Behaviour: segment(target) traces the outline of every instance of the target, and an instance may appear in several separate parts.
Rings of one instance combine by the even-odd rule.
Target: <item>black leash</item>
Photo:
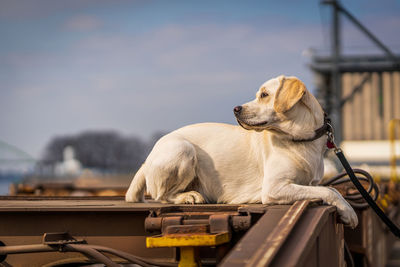
[[[400,230],[387,216],[379,207],[376,203],[371,197],[358,180],[355,175],[351,167],[340,149],[338,148],[339,149],[335,149],[335,153],[339,159],[346,171],[352,182],[363,197],[374,211],[387,226],[390,230],[396,237],[400,238]]]
[[[368,187],[366,190],[375,202],[378,198],[379,194],[379,188],[369,173],[361,169],[353,169],[353,171],[356,176],[357,180],[366,182],[368,183]],[[369,204],[365,201],[363,197],[359,192],[357,193],[352,192],[351,194],[342,195],[346,200],[353,208],[364,209],[369,207]],[[321,186],[333,186],[351,182],[349,176],[346,171],[345,171],[333,177],[328,180],[324,180],[324,181],[318,184]]]
[[[400,229],[393,223],[376,203],[372,198],[368,192],[366,191],[357,178],[353,170],[344,155],[341,149],[337,147],[334,141],[333,127],[330,124],[330,122],[328,122],[329,127],[327,133],[328,137],[327,148],[334,148],[334,151],[347,173],[350,179],[354,185],[368,204],[396,237],[400,238]]]

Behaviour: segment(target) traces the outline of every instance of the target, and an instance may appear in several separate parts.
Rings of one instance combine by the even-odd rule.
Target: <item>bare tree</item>
[[[76,157],[84,167],[100,169],[106,171],[131,172],[137,170],[143,162],[149,150],[149,145],[136,136],[126,137],[122,136],[116,132],[110,131],[92,131],[73,136],[61,136],[53,138],[46,147],[43,159],[43,164],[53,164],[58,161],[62,161],[62,155],[63,149],[67,146],[72,146],[75,150]]]

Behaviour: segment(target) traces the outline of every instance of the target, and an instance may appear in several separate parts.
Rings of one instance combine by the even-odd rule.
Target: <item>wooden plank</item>
[[[353,105],[353,109],[352,111],[354,118],[352,129],[353,131],[353,140],[363,140],[362,119],[362,103],[361,94],[359,90],[354,96]],[[353,86],[355,86],[359,84],[361,80],[360,74],[356,73],[358,74],[353,74],[352,82]]]
[[[379,77],[378,73],[373,73],[372,76],[372,91],[373,97],[375,100],[373,103],[372,108],[371,106],[373,113],[373,130],[374,128],[373,135],[373,139],[378,140],[382,140],[383,136],[382,131],[382,119],[380,115],[379,104],[379,88],[378,90],[379,84]]]
[[[384,139],[388,139],[388,127],[389,121],[393,118],[392,109],[392,102],[393,92],[390,73],[386,72],[382,74],[383,95],[383,135]]]
[[[343,140],[353,140],[353,128],[352,130],[353,117],[354,115],[352,111],[353,106],[353,100],[348,100],[344,105],[342,110],[343,126]],[[352,83],[351,74],[347,73],[345,73],[342,77],[342,99],[346,98],[347,97],[351,94],[352,88]]]
[[[364,85],[363,92],[363,119],[364,117],[363,123],[364,139],[369,140],[373,139],[373,132],[372,121],[373,123],[372,115],[372,111],[371,106],[374,100],[372,96],[372,94],[371,81],[367,81]]]
[[[393,78],[394,100],[393,99],[394,107],[394,117],[398,119],[400,119],[400,72],[394,72],[393,74]]]

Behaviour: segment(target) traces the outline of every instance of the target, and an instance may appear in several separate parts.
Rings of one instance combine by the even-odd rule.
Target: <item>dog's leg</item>
[[[337,190],[331,187],[317,186],[307,186],[290,183],[288,184],[279,183],[272,186],[271,185],[263,187],[262,198],[262,204],[291,204],[297,200],[316,199],[322,199],[324,203],[336,206],[341,219],[346,224],[353,228],[357,227],[358,221],[357,216],[353,209]]]
[[[168,141],[161,144],[157,147],[157,153],[152,154],[148,161],[146,159],[146,171],[146,182],[149,192],[155,200],[166,202],[171,202],[176,204],[189,203],[205,203],[204,199],[200,193],[195,191],[184,192],[185,190],[196,189],[196,187],[192,188],[193,182],[196,175],[195,171],[197,163],[196,150],[190,142],[177,138],[170,138]]]
[[[128,202],[143,202],[143,195],[145,188],[145,178],[143,170],[144,166],[142,165],[137,172],[134,177],[127,192],[126,191],[125,200]]]

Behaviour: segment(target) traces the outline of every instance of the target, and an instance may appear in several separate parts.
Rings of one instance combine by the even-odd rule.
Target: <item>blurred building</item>
[[[354,164],[368,164],[364,166],[377,177],[400,177],[400,172],[395,167],[400,155],[400,142],[396,140],[400,138],[400,114],[400,56],[395,53],[357,20],[351,13],[336,0],[327,0],[322,2],[331,6],[332,15],[331,28],[331,55],[321,55],[314,53],[310,67],[314,74],[317,97],[332,120],[335,130],[335,137],[348,158]],[[380,54],[360,54],[352,55],[344,54],[342,50],[341,29],[341,21],[343,17],[347,19],[363,33],[380,50]]]
[[[337,130],[341,131],[342,141],[371,140],[389,140],[389,122],[393,119],[400,118],[400,66],[393,66],[392,70],[380,69],[379,65],[367,72],[361,68],[358,68],[356,63],[353,70],[347,70],[345,69],[340,71],[340,82],[341,86],[340,105],[341,124]],[[320,63],[321,59],[316,56],[311,66],[314,71],[317,85],[317,94],[321,102],[325,105],[325,109],[332,109],[327,102],[326,98],[338,97],[331,91],[331,73],[325,69],[329,63]],[[366,55],[365,60],[369,59]]]

